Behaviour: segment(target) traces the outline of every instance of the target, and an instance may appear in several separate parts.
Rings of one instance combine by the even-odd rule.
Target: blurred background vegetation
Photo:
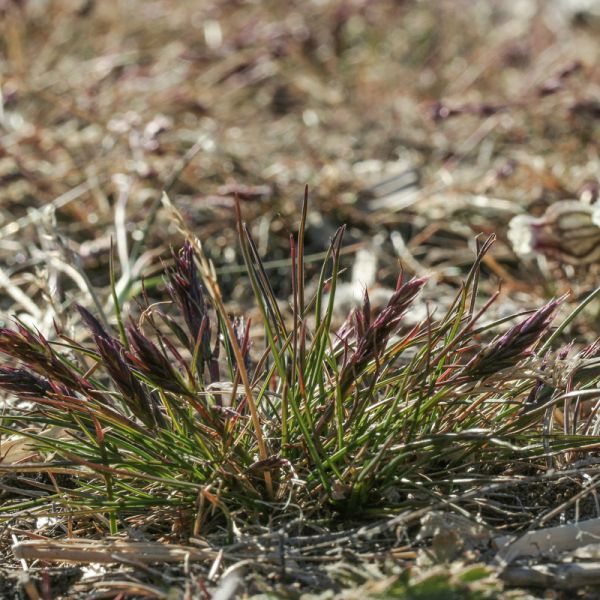
[[[509,220],[520,213],[541,214],[554,201],[569,198],[596,199],[598,170],[600,10],[596,3],[568,0],[313,1],[137,0],[98,2],[91,0],[3,0],[0,4],[0,131],[0,263],[2,270],[0,309],[4,313],[31,313],[46,293],[55,305],[32,316],[49,328],[52,316],[87,287],[72,267],[108,297],[107,263],[111,236],[117,243],[117,271],[133,269],[132,279],[157,273],[170,245],[182,242],[171,219],[161,208],[152,220],[164,186],[220,271],[222,285],[241,306],[249,300],[247,285],[238,285],[241,260],[234,224],[233,195],[237,193],[265,261],[275,261],[271,271],[276,292],[286,299],[291,287],[276,261],[289,256],[288,232],[297,227],[304,184],[309,184],[311,200],[306,250],[309,255],[322,252],[338,224],[347,223],[345,266],[352,266],[357,251],[364,249],[373,260],[377,285],[390,286],[397,276],[399,260],[408,274],[431,274],[452,292],[474,258],[474,235],[495,233],[499,239],[483,268],[492,290],[502,278],[507,301],[530,307],[573,286],[577,297],[592,288],[598,274],[596,266],[579,269],[537,259],[526,261],[516,257],[505,236]]]

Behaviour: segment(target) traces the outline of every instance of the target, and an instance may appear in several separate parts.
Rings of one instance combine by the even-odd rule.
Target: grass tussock
[[[427,317],[413,324],[408,320],[427,278],[400,278],[386,305],[374,315],[367,295],[336,332],[331,331],[344,227],[333,235],[314,295],[307,295],[303,275],[303,238],[291,237],[290,279],[293,295],[286,311],[278,305],[253,239],[238,210],[238,225],[247,278],[260,312],[263,335],[253,340],[249,321],[228,314],[217,281],[198,240],[190,236],[163,273],[169,301],[140,303],[136,315],[123,316],[118,304],[110,327],[80,304],[72,308],[87,330],[88,341],[76,341],[59,330],[52,341],[21,321],[0,330],[0,351],[6,358],[0,370],[0,387],[19,398],[16,408],[4,414],[0,427],[5,435],[26,435],[43,460],[33,466],[51,476],[52,488],[4,503],[2,514],[107,515],[110,532],[116,533],[123,523],[157,510],[182,520],[182,533],[195,536],[225,524],[230,534],[242,525],[300,511],[307,519],[371,519],[404,510],[414,510],[452,499],[454,506],[469,506],[469,491],[510,477],[531,476],[572,461],[579,447],[597,443],[594,411],[573,390],[595,387],[595,378],[575,378],[597,353],[596,344],[572,357],[568,347],[557,358],[546,343],[556,311],[565,298],[554,299],[532,312],[486,321],[487,312],[496,298],[478,299],[478,272],[493,238],[480,245],[471,270],[447,311],[429,307]],[[555,412],[569,425],[560,433],[551,427]],[[18,473],[32,464],[3,464],[3,470]],[[552,378],[560,361],[563,376]]]

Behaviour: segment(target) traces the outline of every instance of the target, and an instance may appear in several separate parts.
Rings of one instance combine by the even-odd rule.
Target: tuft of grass
[[[34,465],[4,464],[2,470],[16,473],[34,468],[50,474],[69,471],[66,480],[52,477],[53,488],[4,503],[2,514],[107,514],[112,534],[124,519],[137,517],[159,508],[182,520],[189,535],[225,523],[231,536],[237,521],[254,522],[292,506],[310,515],[373,518],[406,509],[417,509],[445,499],[458,506],[457,494],[496,481],[517,468],[530,474],[567,460],[581,446],[597,443],[590,414],[583,418],[583,401],[573,406],[573,374],[596,352],[591,350],[567,365],[569,387],[551,379],[552,358],[543,342],[550,336],[552,320],[564,297],[552,300],[529,314],[513,315],[482,324],[498,294],[478,306],[478,270],[494,238],[481,245],[462,287],[445,313],[430,312],[422,321],[407,320],[428,280],[400,276],[393,294],[379,313],[373,316],[368,294],[337,331],[331,332],[344,227],[333,235],[313,297],[306,295],[303,236],[290,236],[292,297],[287,312],[279,306],[256,245],[238,207],[238,230],[248,283],[254,291],[264,337],[251,340],[250,322],[230,317],[212,268],[197,240],[190,236],[163,272],[170,303],[143,303],[138,318],[124,322],[118,302],[115,307],[115,331],[82,306],[74,306],[89,334],[90,342],[75,341],[59,331],[53,341],[21,322],[0,330],[0,352],[8,359],[0,369],[0,387],[24,401],[1,418],[0,431],[29,437],[44,458]],[[560,434],[549,428],[549,417],[559,401],[568,402],[570,429]],[[307,200],[305,196],[300,232],[305,230]],[[590,378],[579,386],[594,389],[597,379]]]

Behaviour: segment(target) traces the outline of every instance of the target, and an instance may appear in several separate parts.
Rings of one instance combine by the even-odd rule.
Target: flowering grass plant
[[[560,433],[548,427],[554,410],[574,388],[573,376],[595,353],[591,350],[580,360],[562,361],[565,385],[550,376],[558,361],[547,348],[538,350],[564,297],[552,300],[534,312],[483,322],[496,296],[481,304],[477,298],[478,268],[493,239],[482,244],[463,286],[446,312],[414,323],[407,319],[427,279],[398,277],[396,289],[383,309],[373,316],[368,295],[336,332],[331,329],[344,228],[333,235],[314,296],[307,296],[304,282],[303,237],[291,238],[290,274],[293,294],[286,312],[276,301],[255,244],[238,211],[238,226],[248,281],[254,291],[264,335],[254,340],[250,322],[229,314],[201,245],[191,234],[164,274],[168,302],[140,304],[137,314],[124,318],[117,304],[112,327],[82,306],[74,306],[90,341],[73,340],[60,331],[52,341],[21,321],[0,330],[0,351],[6,359],[0,370],[0,387],[21,400],[2,416],[1,432],[29,438],[36,462],[1,465],[15,475],[35,469],[51,478],[39,489],[27,488],[2,507],[3,515],[36,514],[70,517],[87,515],[106,523],[112,533],[149,513],[177,516],[186,535],[196,535],[226,523],[229,535],[243,523],[301,513],[309,518],[369,519],[451,498],[472,507],[472,492],[518,471],[529,474],[566,462],[581,445],[590,444],[595,415],[583,417],[583,402],[569,409],[571,428]],[[574,387],[594,388],[593,378]]]

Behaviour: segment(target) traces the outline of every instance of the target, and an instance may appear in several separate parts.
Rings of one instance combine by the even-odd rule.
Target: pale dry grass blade
[[[101,540],[68,539],[60,541],[46,540],[30,540],[16,543],[12,548],[14,558],[29,560],[40,560],[52,562],[60,562],[67,561],[79,563],[117,563],[129,560],[134,560],[145,563],[163,562],[202,561],[213,561],[217,555],[217,551],[209,550],[202,550],[193,547],[149,542],[129,542],[117,540]]]

